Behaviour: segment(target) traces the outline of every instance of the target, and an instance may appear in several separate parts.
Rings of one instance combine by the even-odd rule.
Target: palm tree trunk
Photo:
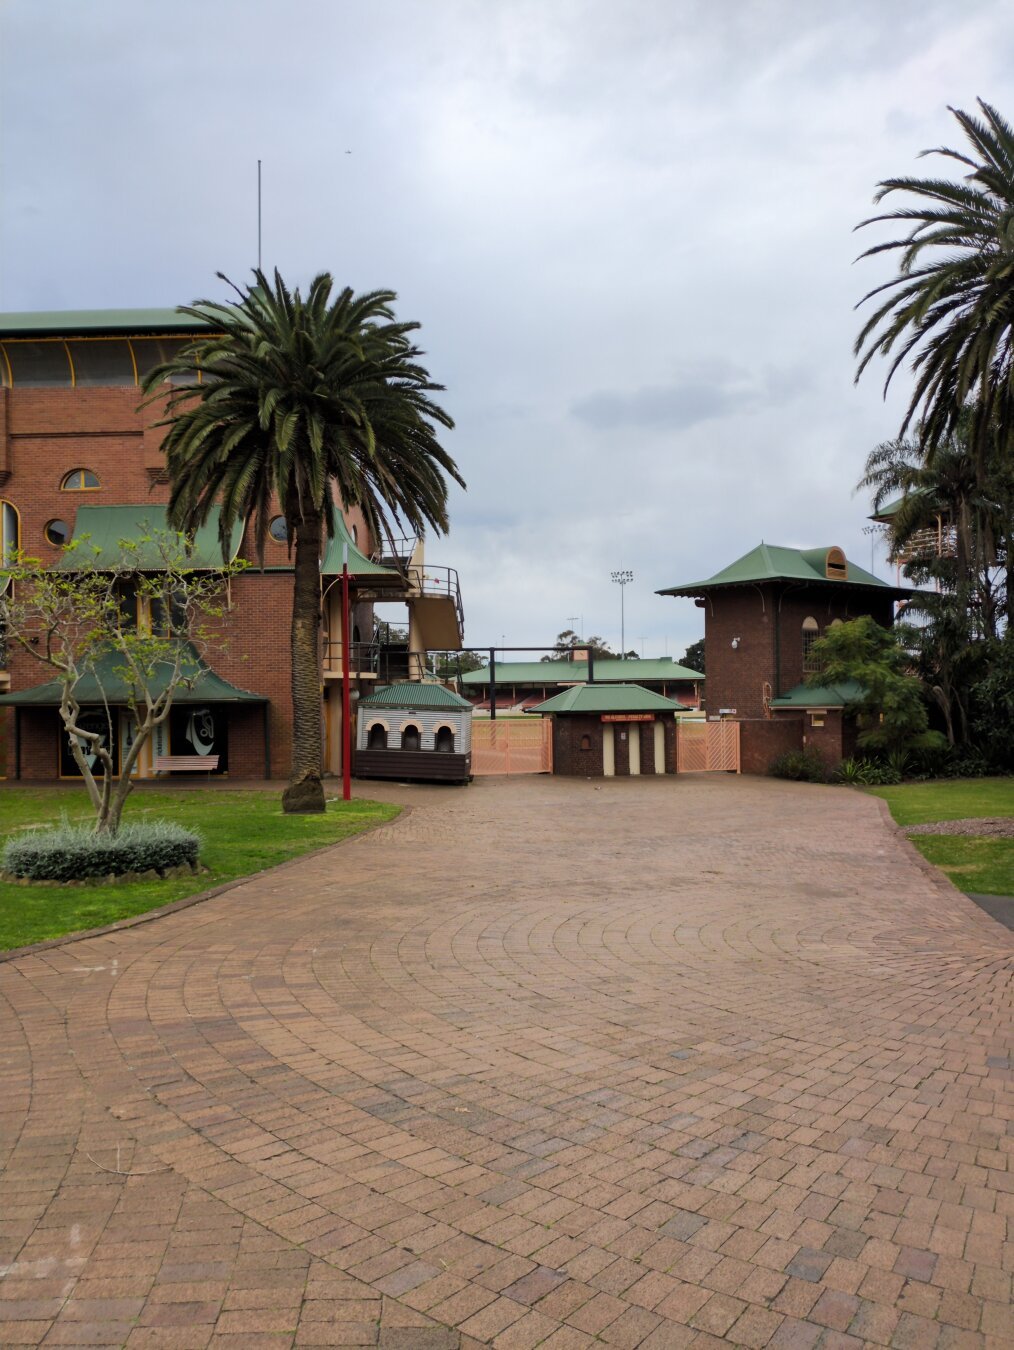
[[[320,563],[321,517],[315,514],[303,516],[297,523],[295,534],[295,572],[291,631],[292,729],[292,769],[290,782],[283,795],[283,811],[287,813],[319,813],[325,811],[325,799],[321,780],[322,738],[320,623]]]

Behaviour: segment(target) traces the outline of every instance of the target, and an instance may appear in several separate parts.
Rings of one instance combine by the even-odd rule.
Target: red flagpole
[[[342,752],[343,774],[343,801],[351,801],[351,741],[349,633],[350,625],[349,597],[348,549],[347,543],[344,547],[342,582],[341,630],[342,636]]]

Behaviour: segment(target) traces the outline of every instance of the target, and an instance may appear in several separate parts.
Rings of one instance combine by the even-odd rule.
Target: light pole
[[[620,570],[611,572],[611,580],[620,586],[621,590],[621,659],[625,659],[625,626],[624,603],[624,587],[633,580],[634,574],[629,570]]]

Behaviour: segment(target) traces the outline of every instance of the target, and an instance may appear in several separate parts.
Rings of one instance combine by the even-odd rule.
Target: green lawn
[[[0,882],[0,951],[129,918],[338,841],[397,816],[400,808],[391,804],[367,801],[329,802],[325,816],[283,816],[280,807],[280,792],[196,790],[165,792],[142,789],[131,794],[124,818],[165,818],[198,830],[205,840],[201,856],[210,873],[191,878],[81,887],[24,887]],[[0,843],[27,825],[58,823],[62,812],[73,822],[87,823],[92,818],[84,790],[40,789],[2,791]]]
[[[896,822],[903,826],[953,819],[1014,816],[1014,778],[986,778],[965,780],[946,780],[871,789],[873,793],[886,801]],[[1014,895],[1014,840],[972,836],[916,836],[910,837],[925,858],[943,870],[960,889],[981,894]]]

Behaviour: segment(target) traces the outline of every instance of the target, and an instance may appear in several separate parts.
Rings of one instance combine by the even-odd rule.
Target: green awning
[[[177,688],[174,698],[174,704],[263,704],[269,701],[266,697],[239,689],[215,672],[202,661],[191,647],[183,668],[190,685]],[[132,691],[123,671],[123,657],[112,651],[108,651],[95,660],[93,667],[86,671],[76,687],[75,696],[80,705],[100,705],[125,706]],[[61,701],[62,685],[57,679],[44,684],[0,695],[0,707],[58,707]],[[162,694],[168,681],[170,668],[167,662],[163,668],[158,667],[148,687],[154,695]]]
[[[812,686],[805,684],[796,685],[784,694],[770,700],[770,706],[774,709],[801,709],[842,707],[856,702],[865,696],[866,690],[857,682],[851,680],[828,686]]]
[[[208,326],[190,315],[184,315],[173,309],[128,309],[120,310],[46,311],[0,313],[0,337],[97,336],[121,335],[142,337],[154,334],[177,335],[203,332]]]
[[[349,577],[362,578],[374,585],[404,585],[404,579],[398,571],[375,562],[362,553],[353,540],[340,511],[334,511],[334,535],[325,541],[325,549],[320,572],[325,576],[342,576],[346,546]]]
[[[691,710],[683,705],[637,685],[604,685],[595,684],[575,686],[564,690],[528,711],[539,714],[564,713],[622,713],[645,712],[672,713]]]
[[[168,523],[166,506],[153,503],[132,505],[102,506],[81,504],[77,507],[73,539],[79,546],[76,551],[63,557],[57,565],[60,570],[75,571],[83,564],[97,570],[123,565],[123,542],[139,545],[140,571],[162,571],[164,564],[155,545],[143,543],[155,533],[174,533]],[[222,550],[218,532],[220,510],[217,506],[212,508],[208,521],[194,532],[189,564],[193,569],[212,570],[223,566]],[[228,546],[230,562],[234,560],[242,543],[245,522],[239,519],[233,526]]]

